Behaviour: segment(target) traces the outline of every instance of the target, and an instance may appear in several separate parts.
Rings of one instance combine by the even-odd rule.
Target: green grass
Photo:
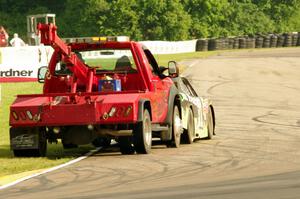
[[[101,66],[102,67],[98,69],[109,70],[113,70],[115,68],[116,60],[117,59],[106,59],[100,58],[102,59],[87,59],[85,63],[89,66],[92,67],[97,67]]]
[[[63,150],[61,143],[55,144],[48,144],[47,156],[42,158],[15,158],[10,150],[9,141],[9,108],[10,104],[14,101],[16,95],[19,94],[42,93],[42,84],[36,83],[2,83],[0,85],[2,88],[1,98],[2,97],[0,109],[0,145],[0,178],[7,175],[15,174],[27,171],[51,167],[68,161],[77,157],[83,154],[92,149],[92,146],[88,145],[77,148],[78,149]],[[187,59],[202,58],[217,53],[215,52],[197,52],[195,53],[176,54],[170,55],[155,55],[158,61],[160,66],[166,66],[169,60],[181,61]]]
[[[218,53],[218,51],[209,51],[205,52],[193,52],[189,53],[175,54],[155,55],[154,56],[157,61],[159,66],[167,66],[169,61],[177,61],[177,62],[185,60],[192,59],[204,58],[209,56],[214,55]]]
[[[38,93],[42,93],[42,84],[36,83],[1,83],[1,93],[2,97],[0,109],[0,130],[0,177],[7,175],[13,174],[39,169],[51,167],[68,161],[74,158],[83,154],[92,149],[89,145],[81,147],[77,149],[69,150],[63,150],[61,143],[55,144],[48,144],[47,157],[39,158],[15,158],[10,150],[9,141],[9,108],[10,104],[14,101],[15,95],[19,94]]]
[[[117,63],[117,58],[96,58],[94,59],[86,59],[85,62],[88,66],[92,67],[96,67],[96,68],[100,66],[100,67],[102,67],[97,69],[107,70],[113,70],[115,69],[116,61]],[[130,62],[131,60],[132,66],[133,68],[137,68],[136,67],[132,58],[131,56],[130,58]]]

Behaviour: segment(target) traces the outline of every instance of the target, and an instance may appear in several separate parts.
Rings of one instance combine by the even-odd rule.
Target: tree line
[[[24,38],[26,37],[26,15],[45,13],[55,13],[57,17],[58,33],[63,37],[97,36],[100,35],[126,35],[135,40],[182,40],[198,38],[234,36],[275,33],[281,33],[295,31],[300,31],[300,0],[17,0],[0,0],[0,25],[4,26],[9,33],[11,38],[15,31]]]

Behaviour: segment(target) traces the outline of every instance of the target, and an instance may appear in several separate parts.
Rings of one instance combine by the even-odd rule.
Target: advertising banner
[[[0,48],[0,82],[31,81],[35,81],[37,78],[37,72],[40,66],[47,66],[50,60],[53,50],[50,46],[40,46],[36,46],[16,47],[8,47]]]
[[[195,52],[196,50],[196,44],[197,40],[190,40],[186,41],[141,41],[140,43],[144,44],[152,53],[153,54],[171,54],[184,53]]]

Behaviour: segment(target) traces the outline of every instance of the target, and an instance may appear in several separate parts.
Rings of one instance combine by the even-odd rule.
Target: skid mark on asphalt
[[[6,196],[16,198],[36,196],[31,198],[45,197],[52,198],[202,198],[266,198],[267,191],[263,197],[256,197],[252,195],[269,187],[268,193],[272,193],[287,187],[286,183],[291,181],[292,175],[285,179],[280,185],[271,188],[268,186],[277,183],[276,179],[265,182],[266,175],[287,171],[293,169],[299,169],[300,161],[299,142],[300,144],[299,129],[300,123],[298,99],[297,76],[298,68],[289,71],[289,67],[278,64],[277,70],[283,74],[267,75],[259,74],[259,70],[273,71],[274,67],[269,65],[268,60],[263,62],[261,58],[258,66],[247,60],[238,61],[227,60],[222,64],[223,59],[218,59],[221,61],[207,62],[194,67],[191,76],[202,96],[207,93],[212,98],[216,110],[218,123],[217,128],[218,133],[213,140],[200,140],[191,145],[183,145],[178,149],[171,149],[163,147],[153,148],[153,153],[148,155],[121,156],[119,151],[114,150],[110,153],[101,152],[78,165],[74,165],[63,170],[33,179],[22,187],[23,191],[11,190]],[[241,179],[241,181],[231,181],[225,186],[218,184],[229,179]],[[247,197],[230,197],[230,194],[242,192]],[[296,74],[293,78],[286,79],[288,72]],[[249,180],[250,177],[263,176],[259,179]],[[299,192],[299,184],[291,184]],[[207,182],[215,182],[208,186]]]
[[[218,83],[214,85],[207,89],[207,93],[211,94],[209,95],[214,95],[212,91],[214,91],[212,90],[218,87],[223,86],[230,83],[233,83],[235,81],[223,81],[225,82]]]
[[[300,128],[300,126],[297,122],[296,125],[290,124],[279,123],[279,122],[266,121],[266,118],[270,116],[277,116],[277,115],[272,113],[272,111],[270,111],[265,114],[257,116],[252,118],[253,121],[265,124],[275,125],[289,127]]]

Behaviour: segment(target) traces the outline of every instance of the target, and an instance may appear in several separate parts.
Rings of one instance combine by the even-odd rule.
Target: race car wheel
[[[118,141],[120,148],[120,150],[123,155],[130,155],[135,153],[135,151],[132,138],[131,136],[123,136],[125,137],[120,137],[119,136]]]
[[[172,127],[172,140],[167,143],[167,147],[170,147],[179,148],[181,139],[182,128],[182,124],[178,107],[179,106],[175,105],[173,110]]]
[[[38,148],[36,149],[17,149],[13,150],[14,156],[17,157],[43,157],[46,155],[47,149],[47,144],[46,133],[45,129],[41,128],[42,129],[35,128],[31,130],[36,132],[33,132],[38,134]]]
[[[188,144],[192,144],[193,142],[195,131],[194,121],[194,117],[193,113],[191,109],[189,109],[187,125],[187,129],[184,129],[184,132],[182,136],[182,143]]]
[[[143,118],[142,122],[137,123],[135,127],[133,132],[133,136],[134,144],[136,152],[142,154],[146,154],[150,153],[152,145],[152,137],[151,118],[149,112],[147,109],[145,109],[143,114]]]
[[[207,121],[207,125],[208,135],[207,139],[212,139],[212,138],[214,134],[214,127],[213,120],[212,111],[210,107],[208,113],[207,118],[208,116]]]

